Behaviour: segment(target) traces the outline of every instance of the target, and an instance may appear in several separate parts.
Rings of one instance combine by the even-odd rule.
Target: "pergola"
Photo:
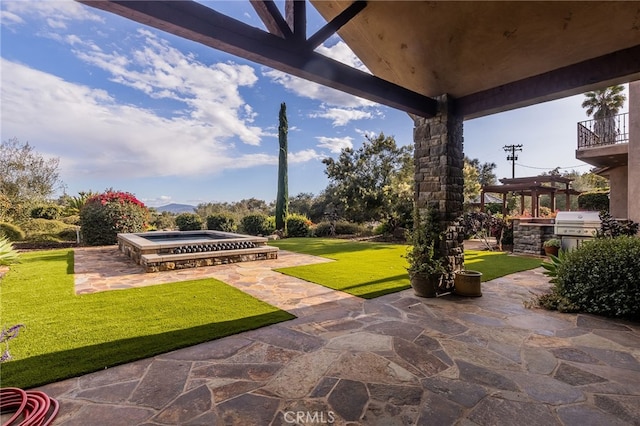
[[[520,213],[524,214],[524,205],[525,197],[531,197],[532,217],[539,217],[539,196],[545,194],[550,196],[552,210],[556,211],[556,194],[565,194],[565,210],[570,210],[570,195],[580,195],[580,192],[570,188],[571,179],[559,176],[549,175],[539,175],[539,176],[516,178],[506,178],[500,179],[501,185],[489,185],[482,187],[481,194],[481,210],[484,211],[485,197],[486,193],[502,194],[503,213],[506,213],[507,195],[511,193],[520,195]],[[555,186],[556,182],[564,186],[564,188]]]

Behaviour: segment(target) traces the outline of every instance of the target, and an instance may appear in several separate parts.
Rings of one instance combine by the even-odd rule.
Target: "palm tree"
[[[586,109],[587,116],[593,115],[595,121],[594,128],[594,132],[600,139],[602,144],[610,144],[615,143],[616,137],[616,127],[614,115],[617,115],[626,100],[626,96],[623,92],[625,87],[621,85],[616,85],[601,90],[597,90],[585,93],[586,98],[583,102],[581,106]]]

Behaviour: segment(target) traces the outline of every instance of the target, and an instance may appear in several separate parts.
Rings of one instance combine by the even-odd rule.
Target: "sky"
[[[0,38],[1,140],[13,138],[29,143],[41,156],[60,158],[59,173],[67,195],[89,190],[99,192],[109,188],[130,192],[151,208],[173,203],[231,202],[253,197],[270,202],[275,199],[277,190],[278,148],[277,128],[280,103],[286,103],[289,128],[289,196],[304,192],[317,195],[328,185],[322,158],[337,157],[343,147],[359,148],[367,135],[388,134],[400,145],[412,144],[413,122],[406,113],[312,83],[70,0],[0,1]],[[511,162],[506,159],[505,145],[522,144],[515,167],[516,177],[536,175],[559,167],[564,171],[588,172],[591,166],[575,159],[577,122],[589,119],[580,105],[585,96],[581,95],[464,122],[464,150],[467,157],[496,163],[497,178],[511,177]],[[265,29],[248,0],[205,2],[208,6],[255,27]],[[365,67],[336,34],[316,51],[364,71]],[[326,23],[309,4],[307,32],[309,36]]]

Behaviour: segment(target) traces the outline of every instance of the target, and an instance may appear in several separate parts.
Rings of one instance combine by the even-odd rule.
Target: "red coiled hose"
[[[26,391],[16,388],[0,388],[0,411],[4,413],[16,411],[11,418],[1,426],[45,426],[50,425],[58,413],[59,407],[59,403],[54,399],[39,391]]]

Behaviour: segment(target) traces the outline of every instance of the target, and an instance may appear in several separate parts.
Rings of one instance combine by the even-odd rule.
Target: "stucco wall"
[[[627,165],[622,167],[618,167],[610,171],[608,176],[611,190],[610,195],[610,212],[613,217],[617,218],[626,219],[629,213],[628,210],[628,169]]]
[[[628,218],[636,222],[640,222],[640,81],[629,83],[629,133],[628,170]]]

